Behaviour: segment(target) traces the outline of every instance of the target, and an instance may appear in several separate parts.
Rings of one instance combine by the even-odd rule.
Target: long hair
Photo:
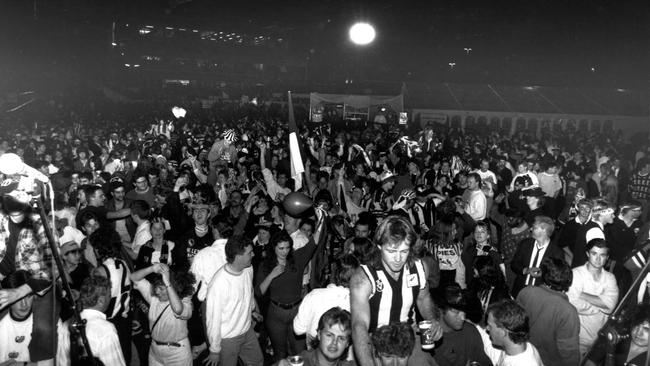
[[[474,268],[478,274],[478,278],[474,282],[476,287],[475,288],[477,294],[484,291],[494,288],[494,293],[509,294],[510,292],[503,274],[491,256],[477,257]]]
[[[455,223],[453,222],[447,222],[444,220],[440,220],[434,224],[433,231],[432,239],[435,244],[445,246],[450,246],[456,241],[457,237],[454,233],[453,230]]]
[[[366,238],[355,238],[351,240],[355,248],[351,254],[356,257],[361,264],[365,264],[373,257],[374,253],[378,251],[378,250],[374,244],[370,239]]]
[[[286,231],[282,230],[274,235],[273,236],[270,241],[266,248],[267,255],[266,256],[261,264],[261,269],[266,272],[270,272],[278,263],[277,254],[276,256],[275,250],[279,243],[284,242],[289,242],[289,252],[286,259],[286,267],[290,268],[294,266],[293,249],[293,241],[290,235]]]
[[[350,254],[345,254],[337,259],[334,263],[336,264],[335,268],[332,275],[332,282],[338,286],[349,287],[350,278],[351,278],[355,270],[360,266],[360,262],[354,255]]]

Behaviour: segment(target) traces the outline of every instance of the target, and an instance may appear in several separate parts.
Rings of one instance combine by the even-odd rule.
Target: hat
[[[524,175],[517,177],[514,181],[514,185],[522,185],[525,187],[532,185],[532,180],[529,176],[525,175]]]
[[[383,171],[379,177],[380,182],[382,182],[382,183],[392,178],[392,179],[396,179],[395,175],[390,171]]]
[[[533,187],[531,188],[522,190],[522,192],[523,196],[534,197],[541,197],[545,196],[545,194],[541,188],[537,187]]]
[[[110,183],[109,186],[111,192],[121,187],[122,188],[126,187],[125,186],[123,182],[119,179],[115,180],[112,180],[116,178],[112,178]]]
[[[210,210],[210,205],[206,200],[205,198],[198,194],[194,194],[193,196],[192,194],[191,202],[189,206],[192,210],[203,209]]]
[[[447,309],[451,308],[465,312],[467,309],[467,297],[464,291],[456,284],[452,284],[444,287],[437,292],[435,296],[436,303],[439,307],[443,309]]]
[[[158,165],[167,166],[167,162],[166,158],[162,155],[158,155],[155,160],[156,165]]]
[[[63,235],[59,237],[59,246],[62,247],[68,244],[73,244],[80,247],[82,242],[85,237],[81,231],[70,226],[63,227]]]
[[[271,224],[267,225],[255,225],[255,228],[259,231],[260,229],[265,230],[269,232],[271,236],[273,236],[281,230],[279,226],[275,224]]]
[[[229,129],[225,131],[224,131],[223,135],[224,139],[228,141],[233,142],[237,141],[237,138],[234,130],[233,129]]]

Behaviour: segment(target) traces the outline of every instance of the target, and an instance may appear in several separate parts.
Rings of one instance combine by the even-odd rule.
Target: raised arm
[[[109,220],[117,219],[121,219],[127,217],[131,214],[131,209],[129,208],[125,208],[115,211],[107,212],[105,217]]]
[[[146,281],[146,276],[153,273],[158,273],[156,268],[160,266],[158,263],[134,272],[130,276],[131,280],[134,284],[135,289],[137,289],[143,297],[147,303],[151,303],[151,299],[152,295],[151,290],[151,285],[147,279]]]
[[[171,283],[170,276],[170,271],[169,267],[165,264],[161,264],[160,268],[163,281],[166,287],[167,292],[170,304],[170,306],[175,314],[178,316],[182,315],[184,311],[184,305]]]
[[[323,234],[325,219],[326,221],[326,212],[322,209],[320,207],[316,207],[314,210],[317,217],[317,221],[315,230],[313,236],[314,241],[317,246],[321,246],[321,238],[325,237]]]
[[[265,142],[262,142],[258,144],[258,146],[260,150],[260,170],[264,170],[266,167],[266,155],[265,157],[266,149],[266,145],[263,143]]]

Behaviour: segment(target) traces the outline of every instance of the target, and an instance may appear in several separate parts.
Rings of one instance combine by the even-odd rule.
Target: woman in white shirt
[[[130,276],[136,288],[149,304],[149,310],[148,317],[151,336],[151,346],[149,353],[148,362],[150,366],[191,366],[193,361],[191,348],[188,336],[187,320],[192,316],[192,305],[191,298],[193,291],[194,276],[190,273],[182,272],[170,273],[169,267],[165,264],[157,263],[151,266],[135,272]]]

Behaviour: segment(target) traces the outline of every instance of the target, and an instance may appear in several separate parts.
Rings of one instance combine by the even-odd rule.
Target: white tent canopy
[[[325,105],[340,105],[343,109],[343,116],[344,120],[350,116],[361,115],[368,120],[379,112],[380,107],[385,107],[395,113],[402,112],[404,107],[404,99],[402,94],[391,96],[369,95],[323,94],[319,93],[310,93],[310,120],[317,122],[322,115]]]

